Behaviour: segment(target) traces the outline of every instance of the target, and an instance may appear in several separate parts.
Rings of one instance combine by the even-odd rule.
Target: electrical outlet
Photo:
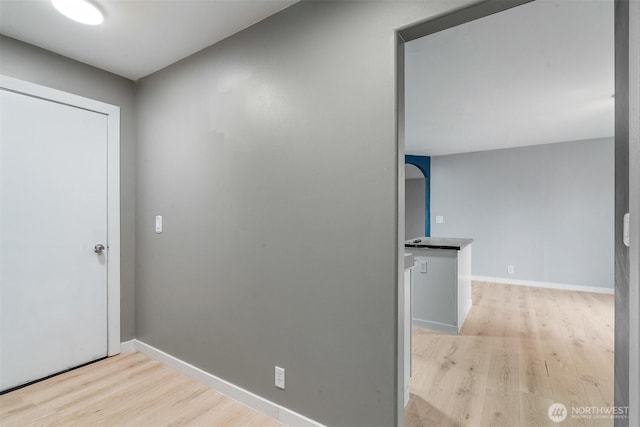
[[[513,265],[509,265],[508,264],[507,269],[508,274],[514,274],[514,267]]]
[[[277,366],[275,368],[275,385],[276,387],[284,390],[285,388],[285,369]]]
[[[438,224],[440,224],[444,223],[444,217],[442,216],[436,216],[435,218],[435,222]]]

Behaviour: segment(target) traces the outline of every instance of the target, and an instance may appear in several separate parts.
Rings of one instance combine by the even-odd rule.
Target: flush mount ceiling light
[[[52,0],[53,6],[61,13],[72,20],[89,25],[98,25],[102,23],[104,19],[100,10],[91,3],[85,0]]]

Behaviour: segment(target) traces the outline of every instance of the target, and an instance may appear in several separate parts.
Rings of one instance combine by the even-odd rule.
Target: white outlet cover
[[[444,217],[442,216],[436,216],[435,219],[436,223],[440,224],[443,223],[444,223]]]
[[[275,368],[275,385],[276,387],[284,390],[285,388],[285,369],[277,366]]]

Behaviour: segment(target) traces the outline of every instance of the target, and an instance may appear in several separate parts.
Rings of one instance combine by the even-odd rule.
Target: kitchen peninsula
[[[413,273],[412,282],[413,290],[412,295],[413,317],[412,322],[414,326],[451,334],[459,334],[461,328],[472,305],[471,292],[471,249],[472,239],[450,238],[437,238],[423,237],[405,241],[405,253],[414,254],[415,266]]]

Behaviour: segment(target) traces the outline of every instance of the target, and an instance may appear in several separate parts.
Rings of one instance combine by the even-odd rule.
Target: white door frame
[[[108,204],[107,221],[107,343],[107,351],[109,356],[120,353],[120,107],[43,86],[0,74],[0,88],[11,91],[103,114],[107,117],[107,200]]]

